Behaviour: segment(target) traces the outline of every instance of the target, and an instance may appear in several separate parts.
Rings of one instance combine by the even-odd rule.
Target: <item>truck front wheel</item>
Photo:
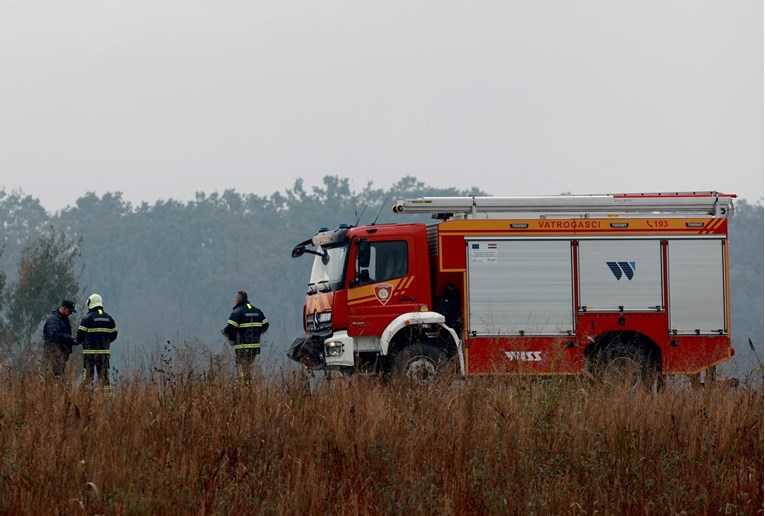
[[[394,368],[394,372],[409,381],[417,385],[423,386],[431,384],[437,380],[446,369],[448,358],[445,352],[441,349],[433,345],[421,343],[415,343],[404,348],[395,355],[393,362]]]

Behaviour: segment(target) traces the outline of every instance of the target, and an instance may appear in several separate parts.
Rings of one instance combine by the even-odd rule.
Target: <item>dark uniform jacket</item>
[[[57,349],[66,354],[71,354],[74,341],[72,334],[71,326],[69,318],[55,309],[50,316],[48,316],[43,328],[43,334],[44,346]]]
[[[229,318],[228,323],[223,332],[228,338],[235,349],[260,349],[260,336],[268,330],[269,323],[262,311],[247,301],[242,301],[235,306]]]
[[[100,306],[89,310],[85,317],[81,320],[77,335],[77,341],[83,345],[83,354],[109,354],[110,350],[110,345],[117,337],[118,333],[115,322],[109,314],[104,311]]]

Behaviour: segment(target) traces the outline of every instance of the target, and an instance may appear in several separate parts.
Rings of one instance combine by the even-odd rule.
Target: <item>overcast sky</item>
[[[77,0],[0,0],[0,188],[19,189],[38,198],[49,211],[60,210],[87,192],[121,191],[132,202],[193,198],[195,193],[229,189],[266,195],[291,187],[297,177],[317,186],[326,174],[352,178],[358,191],[370,181],[383,189],[407,174],[435,187],[477,187],[492,195],[720,190],[756,201],[763,196],[763,0],[579,0],[427,1],[305,0]]]

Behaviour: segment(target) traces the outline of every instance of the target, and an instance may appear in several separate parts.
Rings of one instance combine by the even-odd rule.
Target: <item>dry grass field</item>
[[[311,386],[294,374],[237,383],[223,360],[213,357],[204,372],[177,365],[154,370],[149,378],[121,378],[110,394],[78,386],[73,376],[60,383],[31,372],[20,374],[3,365],[0,373],[0,513],[59,514],[633,514],[759,514],[763,508],[763,393],[761,388],[708,387],[695,389],[670,385],[658,394],[589,384],[581,380],[530,381],[517,378],[452,379],[428,388],[412,388],[398,381],[351,377]]]

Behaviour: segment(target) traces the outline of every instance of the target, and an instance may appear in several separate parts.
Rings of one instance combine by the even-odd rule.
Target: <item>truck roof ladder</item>
[[[689,192],[657,193],[579,195],[495,197],[468,196],[464,197],[424,197],[399,201],[393,207],[393,213],[425,214],[430,213],[435,218],[474,217],[504,214],[510,218],[522,216],[543,217],[547,214],[572,217],[609,216],[615,217],[624,216],[693,216],[719,218],[728,218],[732,216],[734,195],[712,192]]]

